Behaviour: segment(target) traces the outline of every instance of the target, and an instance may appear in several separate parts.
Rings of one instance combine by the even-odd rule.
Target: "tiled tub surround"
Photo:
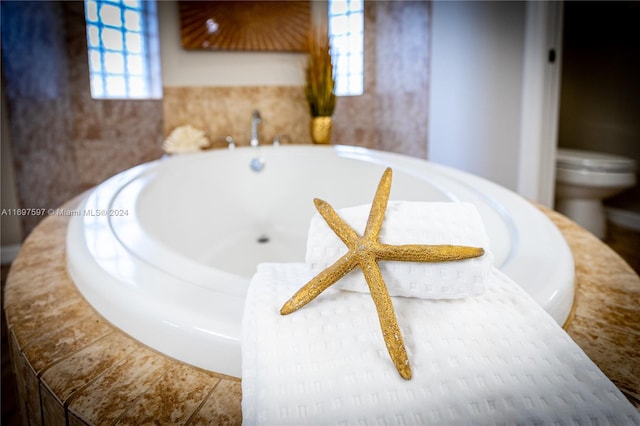
[[[165,134],[169,134],[175,128],[187,124],[204,131],[214,147],[227,147],[226,136],[232,136],[238,145],[248,145],[251,138],[251,115],[253,110],[259,110],[263,121],[258,126],[260,144],[271,144],[274,137],[278,135],[287,135],[292,143],[311,143],[309,132],[310,119],[303,86],[256,86],[254,87],[164,87],[164,97],[163,101]]]
[[[249,145],[251,115],[253,110],[259,110],[263,120],[258,127],[261,144],[271,144],[275,136],[288,135],[288,140],[283,143],[310,144],[310,117],[303,86],[241,86],[237,87],[164,87],[163,109],[164,113],[164,131],[168,136],[177,126],[190,125],[205,132],[214,148],[227,147],[226,136],[232,136],[238,146]],[[425,98],[414,93],[405,95],[400,99],[380,93],[367,93],[357,97],[339,97],[333,120],[331,143],[353,145],[400,153],[422,158],[426,157],[427,126]]]
[[[9,274],[4,300],[13,362],[23,414],[33,424],[102,424],[107,423],[136,424],[156,422],[160,424],[241,424],[241,388],[240,379],[202,370],[171,359],[138,343],[110,325],[85,302],[66,272],[64,243],[68,217],[52,216],[44,220],[27,239]],[[558,213],[544,210],[567,239],[575,257],[577,280],[576,304],[567,331],[613,382],[637,405],[640,392],[640,279],[620,257],[596,238]]]

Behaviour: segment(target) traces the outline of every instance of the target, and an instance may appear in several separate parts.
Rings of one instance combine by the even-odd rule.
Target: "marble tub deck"
[[[11,357],[24,419],[33,424],[114,424],[241,424],[241,379],[198,369],[167,357],[137,342],[109,324],[84,300],[67,274],[65,260],[65,241],[68,217],[52,216],[42,221],[25,242],[9,273],[4,298],[5,310],[10,337]],[[568,242],[575,258],[577,285],[575,307],[565,328],[572,338],[634,404],[640,408],[640,277],[617,254],[595,237],[557,212],[541,208],[558,227]]]

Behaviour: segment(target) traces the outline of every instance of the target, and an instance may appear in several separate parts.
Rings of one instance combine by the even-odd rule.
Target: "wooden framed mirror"
[[[195,50],[267,51],[303,52],[307,50],[308,36],[311,20],[311,1],[261,1],[227,0],[225,1],[178,1],[182,46],[186,49]]]

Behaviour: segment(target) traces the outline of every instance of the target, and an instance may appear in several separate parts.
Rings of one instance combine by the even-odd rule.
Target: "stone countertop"
[[[27,239],[8,276],[4,301],[10,337],[11,356],[23,415],[32,423],[68,424],[72,425],[114,423],[125,424],[241,424],[241,379],[199,369],[167,357],[139,343],[109,324],[85,301],[67,274],[65,259],[65,240],[69,217],[51,216],[42,221]],[[560,214],[541,207],[543,211],[558,227],[568,242],[575,258],[577,286],[574,309],[565,328],[574,340],[633,403],[640,408],[640,278],[620,257],[601,241]]]

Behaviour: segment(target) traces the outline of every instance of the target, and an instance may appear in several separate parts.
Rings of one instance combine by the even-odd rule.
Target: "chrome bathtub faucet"
[[[251,118],[251,137],[250,144],[253,148],[259,146],[258,128],[258,124],[262,122],[262,119],[259,110],[253,110]]]
[[[250,146],[256,148],[259,146],[258,126],[262,121],[262,119],[259,110],[253,110],[251,118],[251,135]],[[252,159],[250,163],[250,168],[255,172],[260,172],[264,169],[265,165],[265,161],[262,157],[258,156]]]

